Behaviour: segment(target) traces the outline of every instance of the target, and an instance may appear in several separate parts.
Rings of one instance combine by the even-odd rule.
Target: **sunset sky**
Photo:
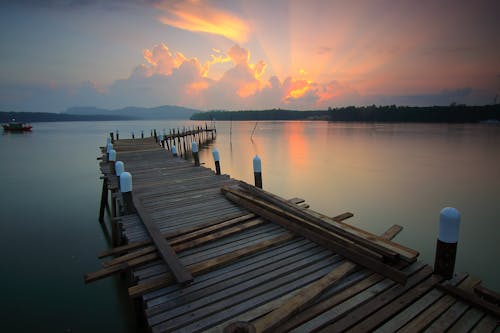
[[[500,0],[463,1],[459,0],[370,0],[336,1],[332,0],[272,1],[247,0],[192,1],[118,0],[109,1],[83,0],[15,1],[3,1],[0,13],[0,110],[60,112],[71,106],[94,106],[108,108],[139,106],[179,105],[204,110],[221,109],[232,110],[278,108],[305,110],[351,105],[447,105],[453,102],[471,104],[491,104],[500,92]]]

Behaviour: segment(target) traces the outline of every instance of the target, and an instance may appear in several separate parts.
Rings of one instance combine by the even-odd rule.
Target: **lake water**
[[[207,148],[216,147],[220,152],[222,173],[253,183],[252,159],[256,153],[262,158],[264,188],[283,197],[302,197],[316,210],[331,216],[349,211],[355,214],[348,222],[375,233],[381,233],[393,224],[401,224],[405,229],[395,240],[420,251],[422,261],[433,263],[439,213],[443,207],[454,206],[462,212],[462,220],[457,257],[457,270],[470,272],[481,278],[487,287],[500,291],[500,231],[500,127],[495,125],[361,124],[314,122],[259,122],[255,128],[255,122],[217,122],[217,140]],[[108,133],[119,129],[121,137],[129,137],[132,130],[138,135],[143,128],[148,135],[151,128],[159,130],[200,123],[185,121],[125,121],[107,122],[37,123],[32,133],[0,135],[0,185],[1,283],[3,290],[1,302],[2,332],[137,332],[132,305],[119,278],[110,278],[87,285],[82,282],[84,273],[99,269],[97,253],[108,247],[97,219],[101,186],[97,157]],[[199,158],[205,166],[213,168],[211,149],[202,149]]]

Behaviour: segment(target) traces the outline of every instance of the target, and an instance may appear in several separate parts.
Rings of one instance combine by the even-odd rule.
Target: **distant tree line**
[[[236,121],[247,120],[251,121],[266,120],[328,120],[329,114],[327,110],[307,111],[299,111],[276,109],[270,109],[272,110],[248,111],[211,111],[196,113],[189,118],[192,120],[234,120]]]
[[[449,106],[416,107],[400,106],[378,106],[356,107],[352,106],[333,109],[329,109],[330,121],[361,122],[421,122],[444,123],[460,123],[477,122],[491,120],[500,120],[500,104],[480,106],[474,106],[458,105],[453,103]]]
[[[277,109],[257,111],[212,111],[196,113],[189,119],[194,120],[233,120],[237,121],[242,120],[254,121],[263,120],[324,120],[350,122],[413,122],[436,123],[459,123],[476,122],[492,120],[500,120],[500,104],[480,106],[476,106],[458,105],[454,103],[448,106],[411,107],[407,106],[398,106],[394,105],[386,106],[364,106],[360,107],[352,106],[337,108],[328,108],[328,110],[304,111],[298,111]]]

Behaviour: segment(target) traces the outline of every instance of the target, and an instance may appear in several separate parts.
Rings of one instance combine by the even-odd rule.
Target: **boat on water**
[[[20,122],[15,121],[15,119],[11,119],[13,120],[7,124],[2,124],[4,131],[11,131],[20,132],[27,131],[31,131],[32,127],[31,125]]]

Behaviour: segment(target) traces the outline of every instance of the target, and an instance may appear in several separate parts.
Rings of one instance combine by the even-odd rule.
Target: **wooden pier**
[[[418,252],[391,241],[402,228],[393,225],[385,234],[377,236],[346,223],[351,214],[346,212],[332,218],[310,210],[302,199],[286,199],[223,175],[217,175],[211,170],[174,156],[157,138],[115,140],[113,146],[117,159],[123,162],[133,181],[132,202],[121,193],[113,165],[104,154],[100,165],[103,176],[103,207],[107,201],[107,191],[111,192],[112,231],[115,247],[98,255],[108,260],[102,263],[102,268],[85,276],[85,281],[90,282],[118,273],[127,272],[130,281],[129,296],[140,301],[147,326],[154,332],[417,332],[499,332],[500,300],[498,294],[481,286],[479,279],[464,273],[458,273],[448,280],[434,273],[432,267],[417,260]]]

